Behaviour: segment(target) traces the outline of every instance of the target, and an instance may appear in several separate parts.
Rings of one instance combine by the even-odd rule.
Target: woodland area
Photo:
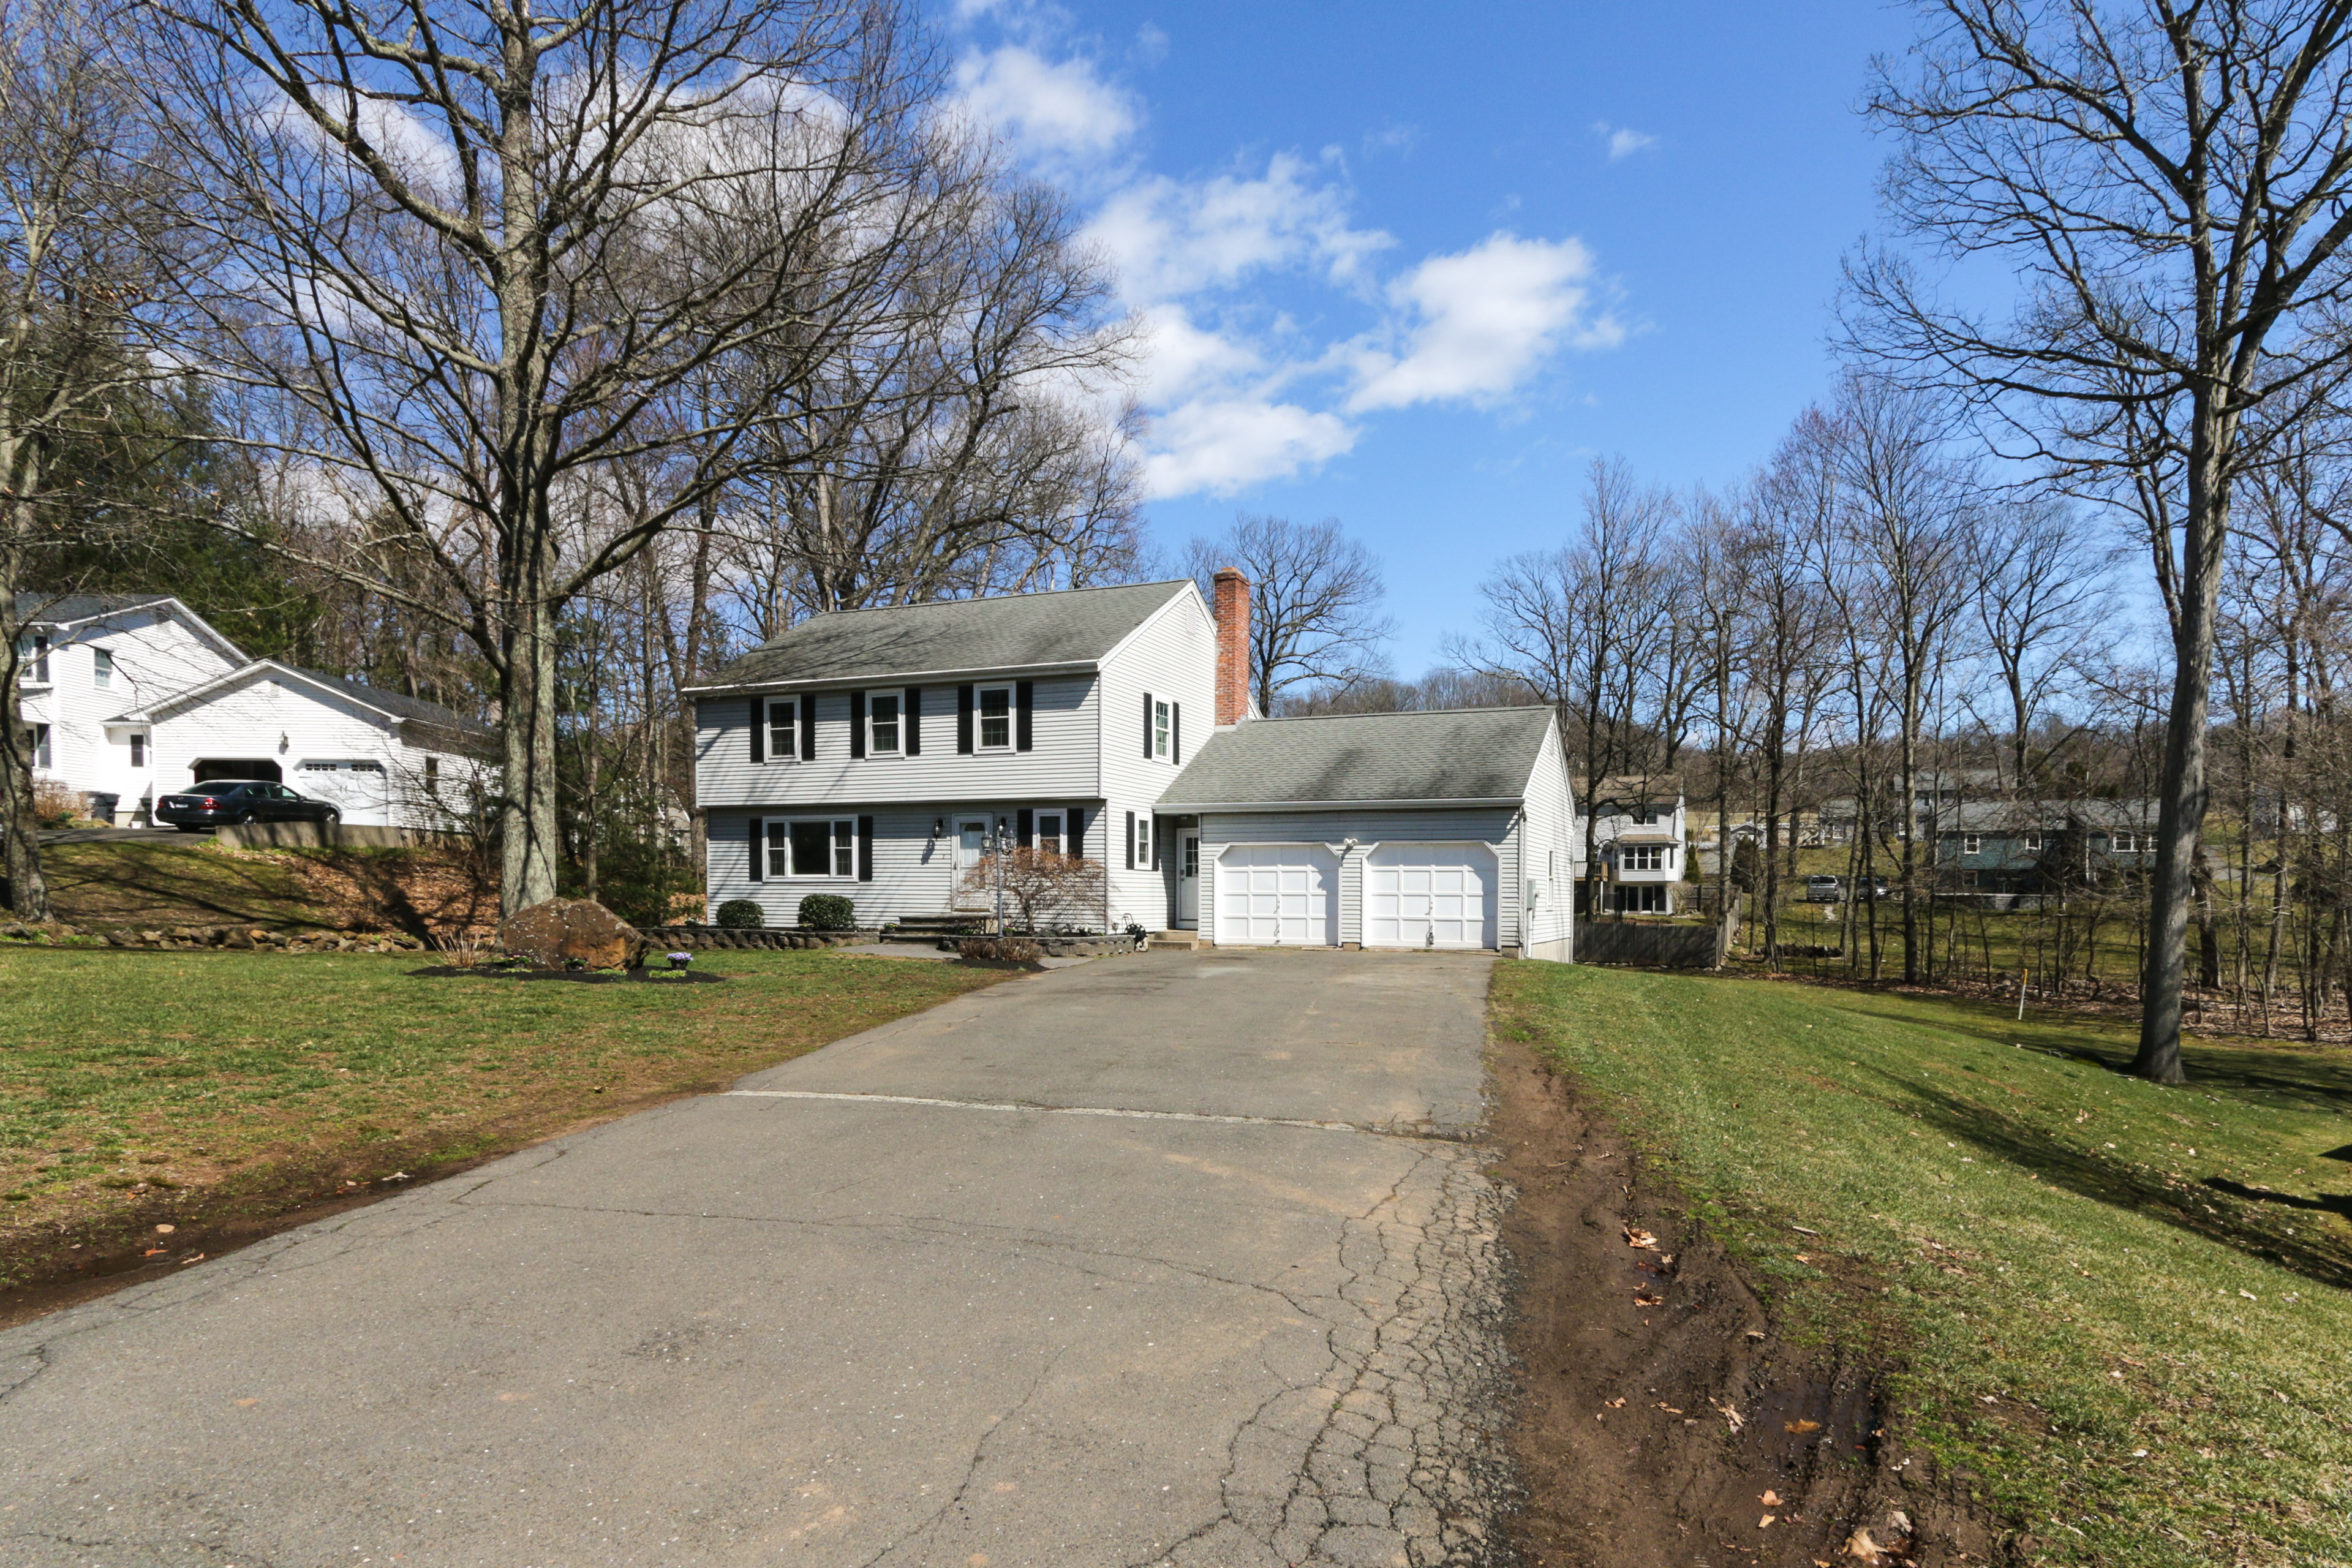
[[[1566,539],[1495,566],[1482,618],[1418,681],[1387,668],[1379,564],[1337,524],[1248,516],[1170,566],[1145,538],[1135,371],[1148,346],[1066,194],[1025,170],[958,105],[939,40],[898,0],[591,0],[559,15],[467,3],[1,2],[0,616],[44,593],[169,586],[247,648],[443,702],[498,726],[503,784],[480,818],[509,909],[572,890],[652,921],[697,889],[686,686],[802,616],[833,610],[1241,567],[1257,583],[1256,696],[1266,712],[1538,701],[1557,707],[1580,777],[1666,777],[1755,843],[1717,868],[1762,900],[1761,952],[1880,979],[2109,988],[2143,1010],[2141,1073],[2173,1080],[2183,1011],[2225,999],[2253,1026],[2344,1030],[2352,944],[2344,916],[2352,807],[2341,715],[2352,363],[2352,9],[2321,3],[2100,8],[1930,4],[1916,47],[1880,65],[1865,109],[1888,142],[1885,236],[1849,255],[1834,331],[1843,378],[1742,484],[1676,493],[1598,461]],[[2146,802],[2147,854],[2051,909],[1990,910],[1943,879],[1915,795],[1958,777],[1979,802]],[[16,911],[44,906],[26,738],[0,734],[0,824]],[[1843,910],[1834,943],[1782,933],[1787,884],[1830,870],[1890,889]],[[1940,268],[1988,264],[2016,286],[2006,311],[1945,299]],[[16,623],[0,700],[17,709]]]

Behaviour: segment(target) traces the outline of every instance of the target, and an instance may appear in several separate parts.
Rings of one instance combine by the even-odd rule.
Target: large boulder
[[[639,965],[651,944],[613,912],[593,900],[557,898],[526,908],[501,921],[497,931],[498,944],[507,954],[539,968],[558,969],[578,965],[596,969],[630,968]]]

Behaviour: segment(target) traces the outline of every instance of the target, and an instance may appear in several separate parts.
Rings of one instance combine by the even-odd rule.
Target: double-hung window
[[[871,694],[868,699],[869,729],[868,748],[871,755],[893,755],[901,751],[901,694],[897,692]]]
[[[1621,847],[1621,869],[1654,871],[1664,869],[1665,847],[1658,845],[1632,845]]]
[[[1170,759],[1172,752],[1172,704],[1166,700],[1155,700],[1153,706],[1152,753],[1155,759]]]
[[[2039,855],[2044,851],[2044,838],[2042,834],[2038,832],[2029,832],[2022,836],[2021,842],[2023,849],[2026,853]]]
[[[1035,820],[1036,847],[1039,851],[1050,854],[1063,854],[1064,815],[1058,812],[1039,813]]]
[[[2136,853],[2139,851],[2138,836],[2131,832],[2117,831],[2112,836],[2111,846],[2114,852],[2121,854]]]
[[[45,635],[25,634],[18,638],[17,654],[20,668],[20,679],[36,682],[47,682],[50,679],[48,664],[49,640]]]
[[[1137,867],[1148,868],[1152,867],[1152,817],[1147,813],[1139,813],[1135,819],[1134,861]]]
[[[792,821],[770,825],[768,872],[771,878],[855,879],[856,845],[855,818]]]
[[[93,685],[100,689],[111,689],[114,663],[112,654],[105,648],[95,648],[93,652]]]
[[[977,692],[978,725],[977,746],[982,751],[1010,750],[1013,746],[1013,689],[1010,686],[981,687]]]
[[[1976,855],[1981,851],[1981,837],[1973,833],[1961,836],[1960,847],[1963,855]]]
[[[53,766],[52,754],[51,726],[46,723],[33,724],[33,741],[32,747],[34,766],[43,768]]]
[[[1656,826],[1660,814],[1655,806],[1644,804],[1632,807],[1631,819],[1635,826]]]
[[[132,768],[143,768],[147,763],[147,734],[133,731],[129,737],[130,763]]]
[[[798,725],[801,699],[772,700],[768,704],[768,736],[767,757],[773,761],[793,761],[799,757],[799,739]]]

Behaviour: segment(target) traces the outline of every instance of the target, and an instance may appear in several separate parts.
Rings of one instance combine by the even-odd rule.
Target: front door
[[[1198,924],[1199,853],[1200,841],[1198,833],[1188,832],[1179,835],[1179,856],[1174,924],[1177,929],[1196,929]]]
[[[983,909],[991,906],[992,900],[986,890],[965,891],[966,874],[982,861],[989,825],[986,817],[969,817],[957,819],[953,862],[954,886],[951,895],[951,907],[961,909]]]

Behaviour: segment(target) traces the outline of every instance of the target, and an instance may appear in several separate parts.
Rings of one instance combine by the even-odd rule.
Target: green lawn
[[[661,985],[410,978],[417,956],[328,955],[0,948],[0,1286],[38,1274],[69,1241],[117,1239],[133,1226],[194,1212],[262,1212],[331,1187],[518,1146],[629,1102],[718,1083],[1003,977],[954,964],[822,952],[711,952],[695,964],[730,976],[727,984]]]
[[[1867,1348],[1896,1366],[1895,1391],[1925,1441],[2032,1537],[2037,1562],[2153,1565],[2352,1563],[2352,1053],[2269,1043],[2192,1043],[2189,1088],[2162,1090],[2112,1070],[2131,1054],[2122,1032],[2068,1021],[2015,1023],[1997,1009],[1957,1002],[1777,983],[1528,963],[1496,971],[1496,1026],[1528,1041],[1619,1116],[1636,1146],[1741,1258],[1788,1332]]]

